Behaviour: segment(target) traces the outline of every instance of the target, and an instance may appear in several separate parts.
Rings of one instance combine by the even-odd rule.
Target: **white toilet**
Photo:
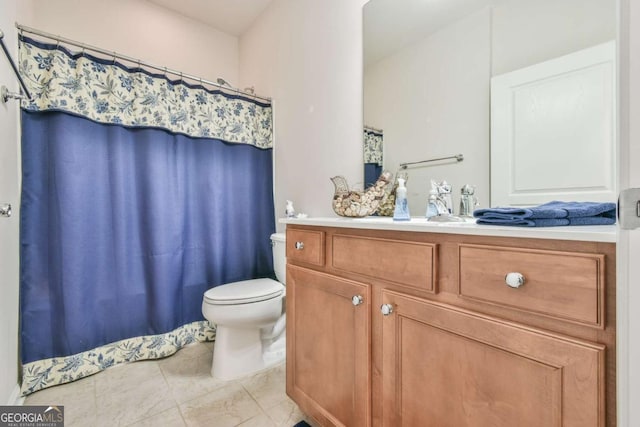
[[[261,370],[284,360],[285,356],[285,309],[284,311],[286,257],[285,252],[285,234],[277,233],[271,235],[274,269],[279,282],[265,278],[236,282],[215,287],[205,292],[202,305],[202,313],[207,320],[216,326],[216,336],[211,373],[213,377],[223,380],[231,380]]]

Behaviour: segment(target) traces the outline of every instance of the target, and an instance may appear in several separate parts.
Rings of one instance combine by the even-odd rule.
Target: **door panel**
[[[388,426],[480,427],[541,426],[604,426],[604,346],[577,340],[440,304],[383,290],[383,302],[394,306],[394,312],[383,320],[383,425]]]
[[[293,266],[287,266],[287,392],[301,407],[307,413],[325,425],[350,426],[365,426],[370,424],[370,319],[369,286],[364,284]],[[354,305],[351,298],[357,295],[362,297],[362,304]]]

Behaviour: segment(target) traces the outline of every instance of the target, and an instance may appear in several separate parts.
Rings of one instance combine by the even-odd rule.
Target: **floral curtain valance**
[[[227,142],[248,144],[264,149],[272,147],[272,106],[243,96],[225,94],[218,90],[209,90],[200,85],[190,85],[180,80],[170,80],[164,75],[151,73],[140,68],[129,68],[113,60],[105,60],[83,53],[72,53],[63,47],[44,43],[22,36],[19,44],[20,71],[35,99],[31,102],[23,101],[23,107],[32,111],[57,110],[79,115],[101,123],[138,127],[155,127],[190,136],[219,139]]]
[[[364,163],[375,163],[382,166],[383,156],[383,136],[382,132],[378,132],[364,128]]]

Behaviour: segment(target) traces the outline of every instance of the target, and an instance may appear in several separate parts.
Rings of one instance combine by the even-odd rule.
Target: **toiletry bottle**
[[[438,215],[437,195],[438,195],[436,188],[432,188],[429,195],[427,203],[426,213],[425,215],[427,219]]]
[[[296,215],[295,210],[293,206],[293,202],[290,200],[286,200],[286,204],[285,213],[287,218],[295,218]]]
[[[407,190],[405,186],[405,180],[401,178],[398,178],[398,187],[396,191],[396,198],[394,214],[393,219],[395,221],[410,221],[410,215],[407,200]]]

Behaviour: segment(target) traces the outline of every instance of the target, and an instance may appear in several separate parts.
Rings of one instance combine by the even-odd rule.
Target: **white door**
[[[491,164],[501,166],[491,168],[491,206],[531,206],[554,200],[588,200],[598,202],[611,202],[617,198],[616,143],[615,125],[616,109],[615,41],[610,41],[503,74],[491,78]]]
[[[640,427],[640,261],[640,229],[629,231],[620,229],[618,243],[617,289],[618,385],[618,425],[622,427]],[[621,16],[620,29],[620,117],[619,188],[640,187],[640,2],[636,0],[619,0]]]

